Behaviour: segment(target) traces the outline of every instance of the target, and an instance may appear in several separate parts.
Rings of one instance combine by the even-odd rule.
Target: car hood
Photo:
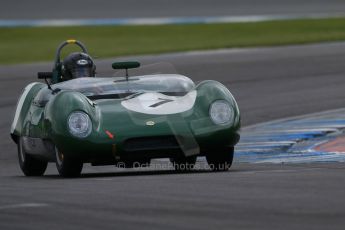
[[[196,90],[192,90],[183,96],[169,96],[161,93],[155,92],[149,92],[140,94],[134,97],[129,98],[121,101],[121,105],[128,110],[136,112],[145,114],[158,115],[164,115],[180,113],[187,111],[193,108],[196,98],[197,94]]]

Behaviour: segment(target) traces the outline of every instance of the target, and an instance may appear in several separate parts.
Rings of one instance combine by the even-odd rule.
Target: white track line
[[[85,19],[48,19],[26,20],[10,20],[4,19],[0,20],[0,27],[32,27],[55,26],[89,26],[112,25],[116,26],[125,25],[156,25],[179,24],[204,24],[223,23],[254,22],[258,22],[278,20],[312,19],[332,18],[343,17],[345,16],[345,14],[306,14],[302,16],[300,15],[258,15],[236,16],[229,16],[207,17],[176,17],[154,18],[131,18]]]

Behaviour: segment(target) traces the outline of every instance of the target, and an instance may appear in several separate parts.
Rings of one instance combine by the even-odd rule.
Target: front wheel
[[[25,150],[23,144],[23,140],[21,136],[20,138],[17,145],[18,149],[18,154],[19,164],[21,169],[26,176],[42,176],[46,170],[48,162],[34,158],[32,155],[27,154]]]
[[[233,161],[234,151],[234,147],[224,147],[226,148],[218,149],[211,154],[207,154],[206,157],[208,163],[210,167],[213,171],[228,171],[231,166]]]
[[[56,162],[56,166],[60,176],[65,177],[78,177],[82,174],[81,173],[83,166],[83,162],[80,160],[76,158],[72,158],[68,157],[64,154],[61,152],[55,147]]]

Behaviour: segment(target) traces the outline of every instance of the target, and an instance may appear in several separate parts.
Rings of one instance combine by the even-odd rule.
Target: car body
[[[208,163],[213,166],[213,170],[227,170],[231,165],[233,157],[235,144],[239,141],[240,115],[236,101],[228,89],[219,82],[211,80],[203,81],[196,85],[192,80],[185,76],[177,74],[153,74],[132,76],[92,78],[80,78],[62,82],[53,82],[54,76],[58,76],[55,63],[50,83],[46,84],[38,82],[30,83],[24,90],[19,99],[11,129],[11,135],[18,147],[18,153],[19,163],[24,174],[30,176],[43,174],[49,162],[55,162],[60,175],[66,177],[79,176],[84,162],[94,165],[117,165],[121,163],[126,167],[132,167],[137,163],[148,165],[153,158],[170,158],[177,170],[184,170],[189,166],[193,167],[197,156],[206,156]],[[140,63],[134,62],[123,62],[113,64],[114,68],[125,69],[137,67]]]

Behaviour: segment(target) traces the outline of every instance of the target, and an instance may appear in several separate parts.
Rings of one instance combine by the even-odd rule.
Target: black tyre
[[[197,157],[195,156],[191,156],[187,157],[183,156],[179,156],[179,157],[170,158],[170,160],[173,165],[175,169],[175,170],[180,171],[188,171],[193,169],[195,165]]]
[[[58,171],[60,176],[65,177],[69,177],[67,178],[74,177],[78,177],[82,174],[81,173],[83,166],[83,162],[79,159],[75,158],[71,158],[66,156],[55,147],[56,165]]]
[[[207,154],[206,157],[208,163],[210,167],[213,171],[228,171],[231,166],[233,161],[234,151],[234,147],[225,147],[227,148],[218,149],[218,150],[211,154]]]
[[[18,154],[19,164],[21,169],[26,176],[42,176],[46,170],[48,162],[38,159],[34,158],[33,156],[26,153],[24,148],[23,145],[23,140],[24,139],[20,138],[17,145],[18,149]]]

